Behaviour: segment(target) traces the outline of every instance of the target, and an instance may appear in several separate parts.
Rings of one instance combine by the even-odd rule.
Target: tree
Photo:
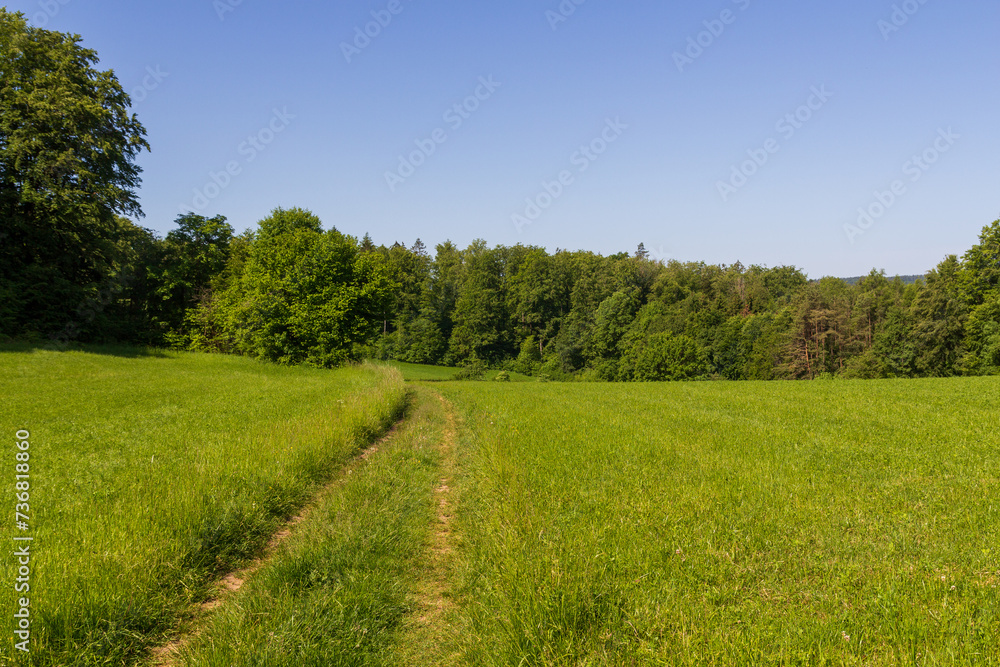
[[[964,365],[968,372],[979,374],[1000,374],[1000,291],[995,290],[987,296],[984,303],[976,307],[970,314],[966,324],[966,343],[968,350]]]
[[[509,307],[516,333],[521,338],[531,337],[536,339],[540,355],[546,344],[557,336],[563,319],[570,311],[570,291],[572,287],[564,262],[560,258],[564,253],[550,257],[542,248],[530,248],[517,272],[509,279],[508,290]]]
[[[357,356],[358,347],[369,341],[381,325],[381,316],[397,286],[391,281],[384,261],[378,253],[362,253],[356,240],[333,229],[324,233],[317,218],[307,211],[278,209],[263,221],[251,246],[240,276],[221,297],[218,318],[234,351],[261,359],[289,364],[301,363],[324,367],[336,366]]]
[[[454,319],[455,324],[450,341],[450,350],[458,362],[476,358],[485,361],[495,361],[501,357],[506,320],[502,289],[502,265],[498,251],[489,249],[484,241],[476,240],[462,253],[465,269],[465,278],[455,304]]]
[[[112,72],[96,70],[97,54],[80,46],[81,37],[29,27],[23,15],[0,8],[0,214],[6,235],[0,247],[0,281],[8,298],[0,300],[0,326],[13,335],[32,330],[53,334],[66,321],[68,314],[106,291],[115,274],[123,229],[116,216],[142,216],[136,194],[141,171],[134,161],[143,149],[149,150],[143,127],[129,109],[131,102]]]
[[[915,362],[918,374],[928,376],[952,376],[960,373],[959,362],[964,352],[964,329],[969,310],[961,294],[961,265],[955,255],[950,255],[927,275],[926,287],[920,291],[911,309],[916,323],[914,330]]]
[[[594,315],[594,322],[585,351],[589,359],[608,359],[620,357],[623,351],[621,348],[622,340],[637,314],[641,305],[637,288],[617,291],[602,302]]]
[[[962,258],[962,270],[957,278],[962,296],[968,307],[973,308],[984,303],[990,294],[1000,289],[1000,219],[983,228],[979,238],[980,242],[969,250]]]
[[[793,304],[793,330],[787,351],[789,362],[788,370],[793,377],[812,379],[821,374],[841,372],[848,354],[847,344],[853,336],[850,328],[851,312],[851,287],[841,280],[834,278],[824,278],[819,281],[807,284],[797,295]]]
[[[227,262],[234,231],[223,215],[209,219],[193,213],[179,216],[174,223],[179,227],[168,233],[162,245],[162,258],[156,274],[157,279],[158,315],[162,329],[177,336],[182,328],[185,314],[189,309],[195,306],[209,288],[214,277],[221,273]]]
[[[633,375],[631,379],[638,381],[675,381],[695,379],[705,374],[706,366],[703,356],[696,342],[687,336],[673,336],[665,331],[651,335],[640,344],[638,348],[630,351],[630,356],[634,356],[634,363],[630,364]]]

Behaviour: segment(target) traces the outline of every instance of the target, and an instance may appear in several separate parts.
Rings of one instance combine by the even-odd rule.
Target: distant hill
[[[923,280],[925,276],[923,275],[902,275],[904,276],[887,277],[890,281],[899,278],[905,284],[913,284],[919,280]],[[858,276],[860,277],[842,278],[840,279],[850,285],[854,285],[860,282],[865,276]]]

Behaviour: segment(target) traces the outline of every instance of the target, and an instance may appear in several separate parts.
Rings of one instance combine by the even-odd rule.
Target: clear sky
[[[236,0],[30,0],[5,3],[37,26],[80,34],[133,95],[134,109],[147,129],[152,152],[141,156],[143,225],[165,234],[181,210],[225,215],[238,231],[251,226],[276,206],[310,208],[329,226],[359,237],[369,232],[377,244],[453,241],[463,247],[473,240],[614,253],[645,244],[657,258],[799,266],[812,277],[858,275],[879,267],[891,274],[924,273],[951,252],[961,254],[1000,213],[1000,2],[990,0],[842,0],[838,2],[731,0],[676,2],[589,0],[371,0],[344,2]]]

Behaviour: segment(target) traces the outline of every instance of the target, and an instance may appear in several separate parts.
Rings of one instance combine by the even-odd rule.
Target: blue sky
[[[747,0],[675,3],[619,0],[508,0],[504,2],[383,0],[336,3],[246,0],[32,0],[5,4],[41,27],[80,34],[133,95],[134,110],[146,127],[153,152],[141,155],[143,224],[164,235],[182,209],[226,217],[239,230],[252,226],[276,206],[310,208],[328,225],[359,237],[368,231],[377,243],[451,240],[463,247],[473,240],[601,252],[633,251],[640,241],[659,258],[799,266],[813,277],[858,275],[879,267],[891,274],[921,273],[975,243],[981,228],[1000,216],[1000,49],[996,48],[1000,6],[995,0],[844,0],[839,3]]]

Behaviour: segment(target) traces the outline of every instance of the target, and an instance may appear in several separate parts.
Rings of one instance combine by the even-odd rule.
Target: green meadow
[[[396,361],[380,362],[391,367],[398,369],[406,381],[415,381],[436,382],[459,379],[459,375],[462,369],[453,367],[418,364]],[[506,374],[510,382],[535,382],[536,378],[508,370]],[[501,371],[497,370],[483,370],[482,380],[494,381]]]
[[[0,664],[217,666],[458,665],[996,665],[1000,622],[1000,434],[1000,381],[995,378],[881,381],[608,384],[445,381],[446,368],[366,365],[331,371],[291,368],[220,356],[110,348],[61,353],[9,346],[0,351],[3,429],[31,431],[32,654],[19,663],[5,645]],[[227,574],[246,581],[238,591],[219,593],[219,581]],[[0,614],[11,619],[16,601],[5,593]],[[3,587],[12,590],[14,569],[5,565]]]
[[[462,665],[997,665],[1000,633],[1000,433],[1000,382],[995,378],[937,380],[852,382],[512,385],[450,384],[440,390],[461,407],[468,430],[463,444],[459,510],[463,545],[455,565]]]
[[[96,352],[56,352],[10,347],[0,350],[0,422],[11,446],[17,429],[30,430],[30,535],[34,537],[30,597],[33,614],[31,665],[132,664],[144,657],[149,647],[170,636],[189,614],[192,604],[210,598],[215,578],[257,556],[277,527],[290,517],[353,453],[385,431],[404,410],[404,387],[396,371],[369,366],[325,371],[267,365],[235,357],[108,348]],[[0,616],[12,620],[16,595],[0,595]],[[13,530],[14,497],[9,494],[9,520],[2,531],[8,540]],[[3,590],[13,591],[14,569],[3,567]],[[9,479],[13,480],[15,448],[8,445]],[[3,662],[10,660],[12,643],[4,643]]]
[[[380,451],[353,470],[336,487],[319,499],[311,515],[265,566],[211,620],[205,630],[183,650],[177,664],[192,667],[226,667],[267,665],[272,667],[398,665],[410,638],[403,638],[407,618],[418,608],[415,599],[425,569],[423,563],[435,518],[434,490],[442,470],[442,455],[439,446],[443,433],[442,407],[425,388],[413,391],[407,418],[389,442],[379,443]],[[412,664],[426,664],[420,654]]]

